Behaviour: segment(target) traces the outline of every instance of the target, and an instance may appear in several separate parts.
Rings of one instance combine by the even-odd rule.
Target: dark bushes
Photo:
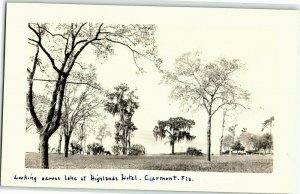
[[[129,153],[127,153],[131,156],[145,155],[146,151],[144,146],[140,144],[135,144],[131,146],[129,150]]]
[[[202,156],[203,154],[201,149],[197,149],[194,147],[188,147],[186,153],[187,155]]]

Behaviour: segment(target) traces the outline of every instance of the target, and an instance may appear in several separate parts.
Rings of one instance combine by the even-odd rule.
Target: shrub
[[[87,152],[88,154],[91,153],[94,155],[98,155],[99,153],[99,155],[103,153],[104,151],[104,147],[98,143],[91,143],[93,144],[88,144],[87,147]]]
[[[81,152],[83,151],[81,150],[83,150],[81,145],[79,143],[75,142],[71,142],[70,144],[71,148],[71,153],[72,155],[77,154]]]
[[[145,155],[146,151],[144,146],[140,144],[136,144],[132,145],[129,149],[129,153],[127,153],[131,156]]]
[[[122,147],[119,145],[116,145],[112,146],[112,151],[114,155],[120,155],[122,151]]]
[[[203,154],[201,149],[197,149],[194,147],[188,147],[186,153],[187,155],[202,156]]]
[[[229,155],[230,151],[229,150],[225,150],[227,151],[222,152],[222,154],[227,155]]]

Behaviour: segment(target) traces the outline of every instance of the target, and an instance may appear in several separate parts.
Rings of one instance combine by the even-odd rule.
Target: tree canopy
[[[120,24],[88,23],[29,23],[28,27],[31,33],[28,39],[29,44],[34,46],[36,50],[33,57],[32,64],[27,69],[29,86],[28,84],[27,104],[32,120],[40,135],[41,164],[41,168],[49,168],[48,155],[48,143],[49,139],[53,134],[59,128],[62,115],[63,103],[65,96],[65,91],[67,83],[92,85],[90,83],[70,82],[68,77],[73,74],[74,67],[89,68],[83,64],[85,51],[93,52],[98,58],[105,59],[110,56],[115,54],[116,46],[123,46],[132,54],[133,62],[140,71],[144,71],[139,61],[142,57],[153,62],[159,68],[162,60],[157,56],[157,49],[155,45],[155,36],[156,26],[152,24],[130,24],[126,25]],[[38,115],[36,105],[34,102],[34,91],[38,91],[34,86],[34,81],[44,81],[52,83],[51,92],[49,96],[50,101],[47,107],[45,121]],[[41,67],[41,64],[47,64],[51,67],[45,73],[54,72],[54,79],[46,79],[38,77],[38,67]]]
[[[190,110],[191,109],[197,110],[202,107],[204,108],[208,115],[207,138],[207,157],[210,162],[211,142],[211,124],[213,115],[224,106],[233,105],[244,106],[242,102],[249,99],[249,93],[241,88],[234,80],[234,73],[242,68],[242,63],[236,59],[232,59],[230,60],[223,58],[208,62],[203,59],[200,52],[187,52],[178,57],[175,61],[173,70],[164,70],[164,78],[165,82],[172,85],[171,97],[179,101]]]
[[[194,120],[187,119],[180,117],[175,117],[165,121],[158,121],[158,123],[155,127],[153,131],[153,133],[156,139],[159,137],[163,140],[166,136],[169,140],[170,145],[172,148],[172,154],[174,154],[174,146],[176,142],[179,142],[185,139],[188,141],[191,141],[197,137],[190,134],[190,130],[195,124]]]

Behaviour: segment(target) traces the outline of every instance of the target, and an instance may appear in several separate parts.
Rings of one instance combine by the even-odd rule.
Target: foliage
[[[129,149],[129,155],[132,156],[145,155],[146,151],[145,147],[143,145],[139,144],[136,144],[132,145]]]
[[[271,134],[267,133],[262,135],[258,135],[246,132],[244,133],[242,133],[239,139],[242,144],[246,149],[248,152],[248,150],[252,153],[259,152],[257,151],[263,150],[265,151],[273,149],[273,139]]]
[[[99,155],[103,153],[104,151],[104,147],[98,143],[91,143],[93,144],[88,144],[87,147],[87,153],[92,153],[94,155]]]
[[[245,131],[243,132],[242,132],[239,138],[240,141],[245,148],[245,150],[251,150],[255,149],[255,145],[254,145],[257,140],[258,136],[254,134],[250,133],[246,131]]]
[[[51,101],[44,95],[34,94],[33,97],[33,102],[35,109],[35,111],[39,118],[41,118],[45,119],[46,117],[46,110],[47,104]],[[26,132],[28,132],[32,129],[34,128],[39,132],[36,127],[33,120],[31,115],[30,114],[28,106],[26,108]]]
[[[259,141],[260,143],[259,148],[264,150],[264,151],[268,150],[270,151],[273,147],[273,139],[271,134],[267,133],[265,134],[264,134],[260,137],[260,141]]]
[[[142,24],[130,24],[126,25],[118,24],[90,23],[28,23],[28,27],[31,33],[28,39],[29,44],[36,48],[31,66],[27,67],[28,77],[28,82],[27,105],[34,124],[40,134],[41,158],[41,168],[49,168],[48,151],[48,142],[50,138],[59,127],[61,121],[64,97],[65,93],[66,85],[71,82],[69,80],[76,66],[85,69],[89,67],[82,65],[83,57],[86,50],[93,51],[97,57],[104,59],[114,54],[116,46],[122,46],[132,53],[134,63],[140,72],[144,70],[139,64],[140,59],[146,59],[152,61],[159,68],[162,61],[157,56],[157,49],[155,45],[155,38],[154,34],[156,30],[156,26],[152,24],[140,25]],[[35,81],[47,81],[51,84],[50,101],[47,106],[45,113],[45,119],[41,118],[37,113],[37,108],[34,103],[34,94],[39,87],[34,87]],[[42,76],[38,78],[36,75],[44,74],[49,74],[51,71],[54,75],[54,79],[46,79]],[[43,70],[40,64],[47,64],[48,67]],[[81,82],[77,84],[92,85],[89,83],[83,83]],[[41,71],[37,68],[40,67]],[[71,83],[77,83],[76,81]]]
[[[240,141],[236,141],[232,146],[231,149],[237,151],[244,151],[245,149],[245,148],[241,143]]]
[[[186,119],[181,117],[175,117],[165,121],[158,121],[158,123],[155,127],[153,131],[153,133],[156,139],[159,137],[163,140],[166,136],[169,140],[170,145],[172,148],[172,154],[174,154],[174,146],[176,142],[179,142],[185,139],[188,141],[190,141],[194,140],[196,136],[194,136],[190,134],[190,130],[195,123],[193,120]]]
[[[97,135],[96,133],[96,139],[99,140],[99,141],[101,145],[103,144],[103,140],[105,137],[109,137],[111,136],[111,132],[107,130],[108,125],[105,123],[102,125],[101,124],[97,132],[96,131]]]
[[[194,147],[188,147],[186,152],[187,154],[187,155],[202,156],[203,154],[201,149],[198,149]]]
[[[223,142],[223,146],[225,150],[229,150],[233,144],[233,137],[230,135],[225,135],[224,138]]]
[[[270,132],[271,134],[271,130],[273,126],[273,121],[274,123],[275,118],[276,117],[272,116],[270,118],[265,120],[262,124],[262,130],[263,132],[265,128],[269,127],[270,128]]]
[[[130,90],[128,86],[128,85],[124,83],[120,85],[115,87],[115,91],[113,92],[107,93],[107,100],[104,105],[105,106],[105,110],[110,113],[114,116],[118,115],[119,116],[119,120],[115,123],[116,132],[115,133],[115,140],[117,144],[121,143],[122,147],[122,153],[126,155],[131,142],[130,139],[132,135],[133,131],[137,130],[137,128],[132,121],[133,114],[134,114],[136,109],[139,107],[139,103],[137,102],[138,98],[135,94],[135,92]]]
[[[204,108],[208,115],[207,138],[207,158],[210,162],[211,148],[211,123],[213,115],[220,109],[226,106],[234,105],[243,107],[242,102],[249,99],[249,93],[241,88],[232,78],[237,71],[242,68],[242,63],[236,59],[228,60],[224,58],[209,62],[206,62],[202,57],[200,52],[187,52],[176,59],[173,71],[165,71],[164,76],[165,83],[172,85],[171,98],[181,101],[183,106],[187,106],[188,110],[198,110],[199,107]]]
[[[114,155],[120,155],[122,153],[122,149],[123,147],[117,144],[113,146],[112,147],[112,151]]]
[[[75,154],[81,153],[83,149],[80,144],[74,141],[70,143],[71,148],[71,152],[73,156]]]
[[[235,141],[235,137],[237,124],[236,124],[232,126],[231,125],[228,129],[229,134],[230,133],[233,138],[233,143]]]
[[[75,80],[82,82],[87,82],[96,86],[97,86],[98,90],[93,87],[85,85],[69,84],[66,85],[64,98],[63,105],[63,109],[61,121],[61,126],[63,127],[65,140],[65,157],[67,157],[68,149],[69,145],[68,144],[71,137],[74,131],[77,130],[78,137],[82,144],[83,140],[86,139],[87,133],[86,135],[87,125],[95,122],[99,122],[100,115],[99,110],[103,103],[101,99],[102,91],[100,84],[96,83],[97,77],[95,72],[90,72],[86,73],[74,71],[72,75],[70,75],[70,79]],[[95,121],[96,117],[99,120]]]

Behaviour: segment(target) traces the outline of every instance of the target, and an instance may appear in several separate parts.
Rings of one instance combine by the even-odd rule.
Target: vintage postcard
[[[186,191],[276,193],[288,193],[294,190],[296,159],[296,119],[298,84],[299,14],[297,10],[208,8],[192,7],[165,7],[19,3],[7,3],[5,39],[5,53],[1,171],[1,185],[6,186],[70,188]]]

